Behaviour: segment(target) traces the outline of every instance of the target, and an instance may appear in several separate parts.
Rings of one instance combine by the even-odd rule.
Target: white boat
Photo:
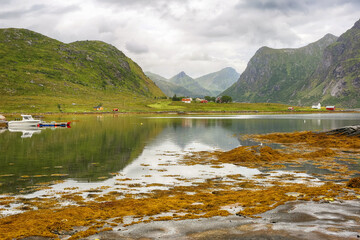
[[[23,119],[20,121],[9,121],[8,124],[8,128],[21,128],[34,127],[38,127],[38,123],[39,124],[43,121],[34,119],[33,118],[31,115],[21,115]]]

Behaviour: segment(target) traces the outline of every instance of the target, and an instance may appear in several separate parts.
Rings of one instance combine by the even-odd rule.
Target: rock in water
[[[360,125],[356,125],[354,126],[349,126],[332,130],[325,132],[328,134],[336,134],[350,136],[360,136]]]

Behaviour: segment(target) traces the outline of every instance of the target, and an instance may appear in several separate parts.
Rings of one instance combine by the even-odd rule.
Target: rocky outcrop
[[[349,126],[332,130],[325,132],[328,134],[336,134],[350,136],[359,136],[360,138],[360,125],[357,125],[353,126]]]

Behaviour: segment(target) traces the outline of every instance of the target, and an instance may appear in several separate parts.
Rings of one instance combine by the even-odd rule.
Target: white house
[[[321,104],[319,103],[316,105],[312,105],[312,109],[321,109]]]

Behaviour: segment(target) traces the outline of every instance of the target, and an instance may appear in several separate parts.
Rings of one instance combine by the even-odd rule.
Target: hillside
[[[151,98],[164,96],[161,90],[144,74],[139,66],[115,47],[100,41],[82,41],[66,44],[35,32],[24,29],[0,29],[0,52],[3,57],[0,60],[0,95],[6,100],[6,104],[15,104],[19,97],[30,99],[23,105],[39,103],[39,97],[43,98],[43,105],[52,100],[54,106],[67,103],[70,98],[73,102],[84,102],[84,96],[88,101],[89,105],[111,100],[115,102],[134,97],[142,97]],[[8,106],[0,106],[0,110]],[[23,106],[17,106],[20,111]],[[40,110],[35,106],[34,111]]]
[[[336,42],[327,47],[324,51],[323,57],[314,74],[309,78],[303,91],[299,93],[298,98],[302,98],[302,103],[322,102],[325,104],[338,104],[344,107],[360,107],[360,20],[354,24],[354,26],[339,37]]]
[[[149,72],[145,72],[146,76],[150,78],[164,93],[165,95],[169,97],[173,97],[174,95],[181,96],[195,96],[196,94],[183,87],[167,81],[169,80],[159,75]]]
[[[211,92],[202,87],[201,85],[192,78],[182,71],[178,74],[169,79],[169,83],[170,82],[174,84],[179,85],[183,87],[192,92],[195,94],[189,97],[199,97],[210,96],[211,94]]]
[[[220,95],[230,95],[234,100],[244,102],[271,102],[299,104],[299,99],[295,98],[299,90],[303,88],[309,78],[313,73],[318,65],[321,61],[323,52],[326,47],[336,41],[337,37],[327,34],[321,39],[304,47],[293,49],[274,49],[267,47],[260,48],[250,60],[245,70],[241,75],[238,81]]]
[[[197,82],[204,88],[211,92],[211,96],[217,96],[233,84],[239,79],[240,74],[234,69],[230,67],[228,67],[219,71],[204,75],[204,76],[194,79]]]

